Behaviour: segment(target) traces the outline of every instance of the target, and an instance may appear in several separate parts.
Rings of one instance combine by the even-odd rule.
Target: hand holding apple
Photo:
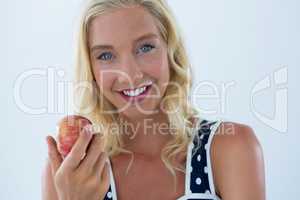
[[[79,115],[69,115],[60,120],[58,124],[58,139],[57,137],[58,143],[58,150],[64,159],[65,158],[72,148],[78,138],[81,131],[83,131],[83,128],[90,128],[92,124],[91,121],[84,117]]]
[[[103,199],[109,187],[109,169],[107,161],[109,157],[107,153],[104,151],[105,141],[101,134],[94,134],[93,129],[86,129],[86,126],[90,126],[92,123],[87,119],[81,116],[73,115],[64,117],[59,123],[58,142],[51,136],[47,136],[48,153],[51,170],[49,177],[51,177],[54,184],[56,193],[59,199],[74,199],[83,200],[87,199],[92,200]]]

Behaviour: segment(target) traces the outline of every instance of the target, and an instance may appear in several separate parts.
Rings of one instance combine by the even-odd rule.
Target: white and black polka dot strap
[[[190,189],[191,193],[198,193],[213,194],[215,193],[212,181],[214,181],[210,179],[211,171],[211,167],[209,151],[212,137],[218,124],[218,121],[212,121],[202,120],[199,127],[198,132],[199,137],[194,139],[192,146],[192,153],[190,167]]]
[[[111,184],[109,188],[109,189],[106,194],[104,200],[112,200],[113,198],[112,197]]]
[[[108,159],[107,161],[109,165],[110,181],[110,183],[109,188],[103,200],[117,200],[116,195],[116,191],[114,177],[112,170],[111,162],[109,158]]]
[[[193,142],[189,144],[188,152],[187,157],[186,182],[185,195],[177,200],[220,200],[221,198],[215,194],[215,190],[212,173],[210,154],[210,147],[212,140],[217,128],[218,128],[222,121],[221,120],[213,121],[202,119],[198,125],[196,132],[197,137],[194,138]]]

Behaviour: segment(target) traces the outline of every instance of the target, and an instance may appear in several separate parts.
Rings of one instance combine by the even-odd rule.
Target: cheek
[[[140,59],[141,61],[141,66],[146,66],[144,67],[143,68],[145,73],[146,73],[157,79],[161,80],[162,79],[168,79],[169,75],[169,67],[167,55],[165,52],[159,51],[152,54],[145,55]]]
[[[114,76],[113,73],[110,72],[105,70],[100,70],[96,68],[95,67],[94,72],[95,77],[98,87],[99,87],[101,91],[102,89],[104,93],[108,91],[109,90],[111,90],[113,82],[115,78],[115,74]]]

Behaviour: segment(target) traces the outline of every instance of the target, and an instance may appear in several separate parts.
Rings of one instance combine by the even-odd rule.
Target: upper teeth
[[[145,87],[134,89],[136,90],[126,90],[122,91],[123,93],[124,94],[128,96],[137,96],[144,92],[146,90],[146,86],[143,86]]]

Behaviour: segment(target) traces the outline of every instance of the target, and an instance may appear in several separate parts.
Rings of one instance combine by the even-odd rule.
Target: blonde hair
[[[175,132],[171,141],[166,144],[162,151],[161,158],[167,168],[175,178],[175,189],[177,184],[175,170],[185,172],[185,166],[175,167],[171,161],[180,153],[186,153],[188,144],[195,135],[193,135],[195,127],[193,125],[191,119],[199,115],[199,111],[190,104],[189,95],[192,83],[191,74],[191,69],[179,28],[166,1],[162,0],[92,0],[87,3],[80,19],[78,37],[75,77],[75,84],[90,83],[90,87],[78,87],[74,92],[74,98],[78,103],[79,108],[77,108],[76,112],[89,118],[93,123],[101,126],[106,139],[105,151],[111,156],[117,155],[122,152],[134,155],[129,151],[122,147],[123,143],[120,133],[120,129],[113,130],[109,130],[112,124],[119,124],[118,113],[109,114],[104,111],[115,110],[117,109],[109,102],[105,98],[101,93],[94,79],[90,59],[87,34],[90,21],[97,16],[111,9],[119,8],[134,5],[142,6],[147,11],[156,19],[157,25],[161,35],[167,45],[168,58],[170,71],[170,83],[175,83],[182,87],[178,88],[171,84],[167,86],[165,94],[162,99],[164,108],[167,114],[169,124]],[[91,107],[93,105],[92,109],[87,111],[86,109]],[[130,165],[129,163],[127,170],[128,171]]]

